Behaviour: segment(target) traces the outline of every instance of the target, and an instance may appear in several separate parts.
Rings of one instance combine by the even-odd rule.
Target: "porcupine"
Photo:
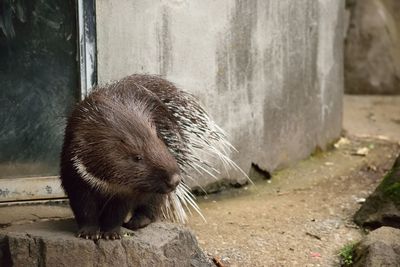
[[[121,226],[134,230],[145,226],[162,217],[184,223],[187,219],[185,209],[193,208],[201,215],[194,197],[185,182],[189,179],[193,179],[192,172],[214,176],[219,172],[206,159],[217,158],[227,167],[239,168],[228,156],[233,147],[226,139],[224,132],[214,123],[192,95],[179,89],[172,83],[158,76],[135,74],[113,83],[95,89],[75,107],[67,122],[61,156],[61,167],[60,178],[79,228],[77,236],[96,240],[100,238],[117,239],[121,237]]]

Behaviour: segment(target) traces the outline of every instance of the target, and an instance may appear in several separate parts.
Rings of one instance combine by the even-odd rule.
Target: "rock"
[[[209,260],[200,249],[193,234],[185,228],[173,224],[161,222],[151,224],[147,227],[134,232],[127,230],[122,240],[101,240],[97,242],[81,239],[74,236],[76,226],[73,220],[62,220],[60,221],[51,221],[11,227],[0,231],[0,266],[72,266],[76,267],[83,266],[194,266],[213,266]]]
[[[346,93],[367,94],[396,94],[400,93],[400,1],[396,0],[347,0],[347,6],[350,14],[350,18],[345,45],[345,83]]]
[[[361,207],[356,213],[354,217],[355,223],[362,227],[369,229],[375,229],[382,226],[390,226],[400,228],[400,155],[396,160],[393,167],[385,177],[381,183],[371,195],[366,200]]]
[[[396,267],[400,266],[400,230],[395,228],[387,227],[381,227],[367,235],[356,247],[354,253],[354,263],[353,267],[372,267],[379,266],[392,267]]]

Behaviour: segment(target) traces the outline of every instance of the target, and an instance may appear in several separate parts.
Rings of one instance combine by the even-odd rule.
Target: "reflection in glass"
[[[78,74],[76,56],[76,39],[75,0],[62,0],[50,1],[32,0],[30,1],[10,1],[11,9],[5,8],[1,11],[11,15],[12,29],[16,35],[10,34],[10,28],[0,28],[0,178],[57,175],[63,130],[66,116],[79,96],[78,87]],[[20,5],[15,8],[11,5]]]

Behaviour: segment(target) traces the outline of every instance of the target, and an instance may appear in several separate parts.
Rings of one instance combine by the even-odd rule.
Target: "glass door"
[[[59,160],[66,118],[73,106],[81,97],[81,77],[82,60],[85,50],[81,48],[85,39],[80,40],[79,36],[84,36],[79,29],[79,21],[78,2],[74,0],[32,0],[28,1],[6,1],[0,9],[0,202],[35,199],[44,199],[64,196],[58,181]],[[86,81],[86,77],[82,77]]]

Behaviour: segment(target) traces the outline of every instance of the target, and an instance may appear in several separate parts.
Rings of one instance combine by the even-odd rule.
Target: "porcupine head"
[[[153,206],[146,210],[146,216],[151,218],[148,223],[160,217],[160,209],[165,196],[176,188],[180,181],[180,171],[176,160],[158,135],[154,117],[160,107],[155,104],[144,101],[132,102],[137,97],[129,95],[120,96],[116,95],[110,96],[105,92],[98,91],[93,93],[77,106],[68,122],[62,156],[63,158],[61,177],[63,186],[70,199],[70,204],[74,213],[83,237],[92,238],[97,233],[110,231],[122,225],[126,213],[136,213],[135,209],[148,205]],[[85,186],[90,187],[86,192],[77,192],[76,185],[69,176],[68,168],[64,166],[68,158],[72,160],[72,165]],[[126,227],[131,228],[143,227],[140,222],[132,222]],[[84,229],[91,223],[90,231],[86,233]],[[92,207],[86,202],[96,202],[96,206]],[[94,192],[94,197],[90,199],[88,192]]]
[[[110,194],[123,194],[128,197],[135,194],[150,194],[154,193],[165,194],[174,190],[180,181],[180,172],[176,161],[165,144],[158,136],[154,120],[145,102],[139,105],[131,106],[121,105],[117,102],[106,99],[99,99],[95,102],[97,111],[85,119],[76,131],[80,133],[77,139],[78,147],[75,151],[75,155],[95,178],[104,182],[98,189]],[[96,93],[92,97],[96,99]],[[95,187],[96,182],[92,182]]]

